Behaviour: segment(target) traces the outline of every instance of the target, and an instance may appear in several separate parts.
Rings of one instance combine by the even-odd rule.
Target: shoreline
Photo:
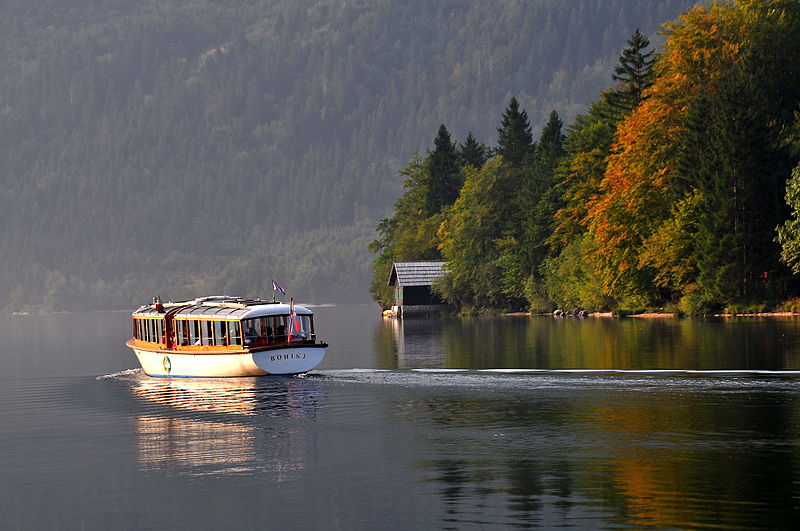
[[[657,319],[680,318],[676,313],[668,313],[652,312],[637,314],[631,314],[620,316],[616,316],[611,312],[592,312],[587,317],[606,318],[626,318],[649,319]],[[724,318],[743,317],[800,317],[800,313],[796,312],[759,312],[757,313],[721,313],[698,316],[686,316],[689,317],[720,317]],[[552,313],[513,312],[512,312],[499,314],[502,316],[512,317],[519,316],[549,316],[554,317]]]

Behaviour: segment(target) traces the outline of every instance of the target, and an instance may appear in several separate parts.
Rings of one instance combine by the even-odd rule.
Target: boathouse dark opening
[[[399,314],[411,312],[425,312],[436,309],[441,309],[445,307],[445,302],[431,290],[432,283],[446,272],[443,261],[418,261],[416,262],[394,262],[389,280],[388,285],[394,288],[394,309]]]

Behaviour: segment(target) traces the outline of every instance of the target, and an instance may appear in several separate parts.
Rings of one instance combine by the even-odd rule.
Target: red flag
[[[300,332],[300,324],[296,314],[293,299],[294,298],[290,298],[290,312],[288,332],[288,341],[291,342],[296,334],[296,332]]]

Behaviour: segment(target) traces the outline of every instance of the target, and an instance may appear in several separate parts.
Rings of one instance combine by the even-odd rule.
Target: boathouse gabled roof
[[[388,286],[429,286],[437,279],[447,272],[444,261],[416,261],[412,262],[394,262],[388,282]]]

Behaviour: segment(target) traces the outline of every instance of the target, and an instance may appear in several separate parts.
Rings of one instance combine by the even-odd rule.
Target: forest
[[[486,138],[495,130],[492,122],[513,94],[526,109],[538,111],[529,120],[534,131],[543,127],[551,108],[570,121],[602,90],[628,35],[638,26],[647,34],[695,2],[691,0],[582,0],[568,3],[549,0],[470,1],[452,0],[368,1],[316,0],[4,0],[0,12],[0,310],[17,311],[134,307],[158,294],[165,300],[208,294],[269,296],[273,277],[296,298],[312,302],[368,301],[371,257],[367,250],[377,220],[389,215],[403,184],[398,172],[410,155],[427,145],[430,132],[443,122],[458,136]]]
[[[731,0],[695,6],[661,27],[662,44],[656,46],[638,29],[629,35],[604,89],[568,126],[554,109],[536,139],[527,110],[512,95],[496,123],[497,141],[491,146],[471,135],[456,141],[444,123],[437,129],[432,147],[412,157],[403,171],[404,187],[391,216],[380,221],[370,249],[376,255],[372,288],[374,299],[388,307],[392,294],[385,285],[392,261],[445,259],[449,272],[433,287],[443,298],[462,311],[528,310],[539,313],[579,307],[599,311],[666,310],[684,314],[795,309],[800,282],[800,131],[800,3],[793,0]]]

